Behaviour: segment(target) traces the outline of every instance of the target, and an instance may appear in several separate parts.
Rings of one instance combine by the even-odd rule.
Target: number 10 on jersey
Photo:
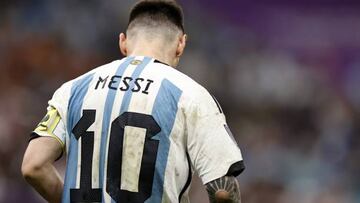
[[[156,159],[158,150],[159,141],[151,138],[159,133],[161,129],[155,119],[150,115],[131,112],[124,112],[112,122],[110,131],[107,166],[106,192],[117,202],[143,202],[151,196],[153,180],[154,176]],[[77,140],[81,137],[81,160],[80,183],[80,188],[76,189],[70,189],[70,202],[102,202],[102,188],[91,188],[92,166],[92,162],[94,146],[94,132],[88,131],[88,128],[95,122],[96,110],[83,110],[83,115],[72,131],[73,134]],[[146,130],[142,159],[141,160],[138,188],[137,192],[122,190],[120,185],[122,177],[121,170],[123,162],[122,158],[124,150],[125,128],[127,126],[142,128]],[[126,136],[137,136],[130,134]]]

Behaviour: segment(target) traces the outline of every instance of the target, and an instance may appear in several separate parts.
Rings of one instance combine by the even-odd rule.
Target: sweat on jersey
[[[226,123],[225,117],[217,101],[209,94],[207,90],[187,76],[173,68],[150,57],[136,56],[130,56],[99,67],[81,76],[62,85],[54,94],[49,102],[48,113],[33,132],[32,137],[47,136],[52,137],[59,141],[67,157],[67,163],[62,202],[116,202],[133,203],[144,202],[149,203],[172,202],[189,202],[188,190],[192,175],[195,170],[204,184],[226,175],[231,167],[237,164],[234,173],[239,174],[244,169],[241,152],[231,135]]]

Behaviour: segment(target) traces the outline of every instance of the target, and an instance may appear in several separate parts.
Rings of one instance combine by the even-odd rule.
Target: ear
[[[176,52],[176,56],[179,57],[182,55],[186,46],[187,36],[188,35],[184,34],[179,38],[179,40]]]
[[[125,34],[123,33],[122,32],[119,36],[119,46],[121,53],[125,56],[127,56],[128,51],[127,48],[127,39]]]

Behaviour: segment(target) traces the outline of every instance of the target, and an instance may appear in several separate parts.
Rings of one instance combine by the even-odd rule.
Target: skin
[[[206,184],[206,189],[208,193],[209,199],[211,203],[236,203],[241,202],[240,190],[238,182],[235,177],[231,176],[224,176],[217,179]]]
[[[168,37],[165,39],[158,30],[146,29],[136,29],[136,31],[131,30],[127,31],[126,36],[124,32],[119,35],[119,45],[121,53],[125,56],[146,56],[158,59],[158,60],[170,65],[170,66],[175,67],[178,65],[180,58],[184,51],[186,45],[187,35],[182,33],[180,30],[176,31],[172,30],[166,32],[172,32],[173,37],[169,39]],[[147,34],[151,32],[153,34]]]
[[[57,203],[61,202],[62,193],[63,189],[63,181],[60,176],[58,172],[53,165],[56,159],[61,155],[62,149],[61,145],[58,141],[53,138],[49,137],[39,137],[39,138],[31,140],[26,150],[23,160],[21,169],[23,176],[28,183],[33,186],[36,191],[50,203]]]
[[[34,187],[34,189],[50,203],[56,203],[61,202],[63,187],[63,181],[53,164],[60,155],[62,151],[61,145],[56,139],[49,137],[39,137],[30,141],[24,156],[21,170],[24,177],[28,183]],[[167,33],[163,35],[161,29],[142,29],[133,29],[119,35],[119,45],[121,53],[125,56],[146,56],[151,57],[168,64],[173,67],[177,66],[186,46],[187,35],[178,30],[170,29],[166,29]],[[240,202],[240,192],[237,180],[233,177],[225,176],[210,182],[205,185],[209,195],[209,199],[211,203],[220,203],[227,202],[234,203]]]

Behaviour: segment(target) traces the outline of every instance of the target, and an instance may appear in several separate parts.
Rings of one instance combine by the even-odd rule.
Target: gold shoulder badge
[[[35,131],[36,132],[41,133],[39,132],[53,134],[53,132],[60,121],[60,116],[57,110],[53,108],[51,108],[40,122],[36,128]]]
[[[129,63],[132,65],[139,65],[143,62],[140,60],[134,60]]]

